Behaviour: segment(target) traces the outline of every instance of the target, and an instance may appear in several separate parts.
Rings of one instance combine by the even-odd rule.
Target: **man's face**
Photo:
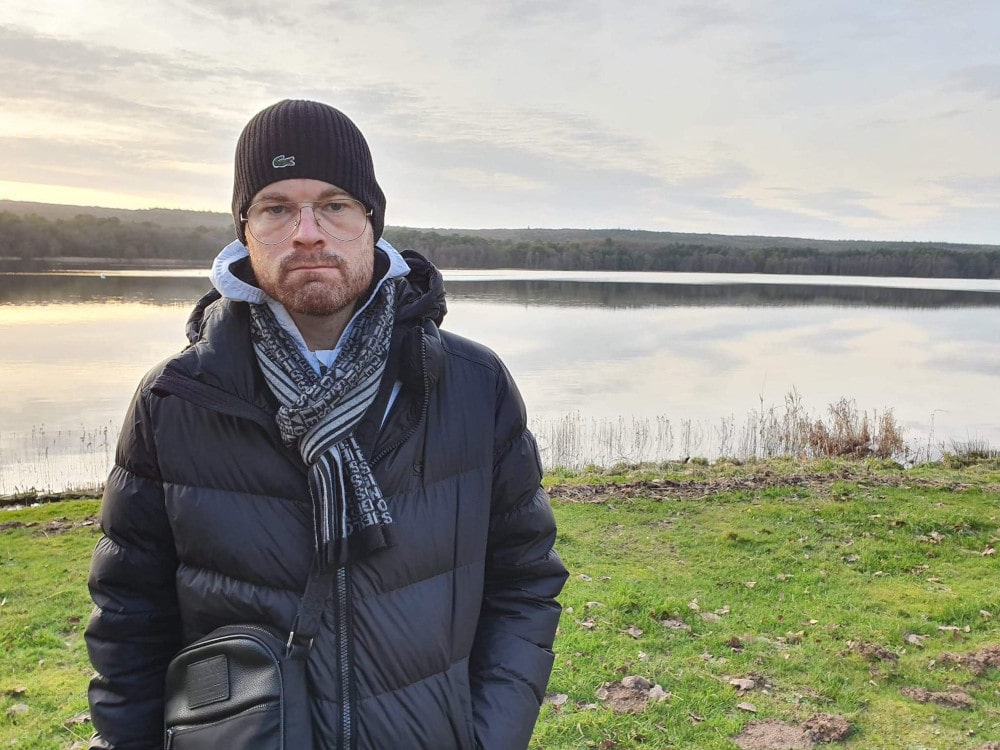
[[[374,259],[372,228],[369,221],[360,237],[347,242],[334,239],[319,226],[311,209],[303,207],[299,225],[288,239],[276,245],[263,245],[248,232],[246,238],[252,267],[261,289],[288,309],[290,313],[313,316],[331,316],[352,305],[367,289],[372,279]],[[266,186],[253,197],[251,204],[266,201],[300,202],[351,196],[345,191],[327,182],[302,178],[279,181]]]

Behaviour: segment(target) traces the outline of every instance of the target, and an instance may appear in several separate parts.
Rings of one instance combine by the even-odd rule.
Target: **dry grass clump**
[[[739,447],[734,453],[721,452],[722,456],[746,460],[787,455],[794,456],[861,458],[902,458],[907,450],[902,428],[896,421],[892,410],[865,412],[859,411],[854,400],[845,397],[828,407],[829,420],[814,419],[803,406],[799,393],[794,388],[786,395],[783,409],[776,406],[750,413],[744,426]]]
[[[879,413],[873,411],[871,417],[865,412],[859,413],[854,401],[844,398],[829,407],[830,423],[818,420],[807,427],[807,441],[812,455],[826,457],[862,458],[868,457],[891,458],[903,455],[906,449],[901,427],[897,424],[891,409]]]
[[[619,463],[656,463],[670,460],[695,461],[700,457],[733,459],[740,461],[762,460],[780,456],[903,459],[909,454],[904,434],[891,409],[867,412],[859,410],[854,400],[843,398],[828,407],[826,419],[815,417],[804,406],[798,391],[791,389],[782,404],[750,411],[742,425],[737,425],[735,417],[722,418],[713,428],[694,420],[672,421],[665,416],[606,419],[585,419],[578,413],[566,415],[556,420],[539,420],[532,424],[547,467],[580,468],[587,465],[609,466]]]

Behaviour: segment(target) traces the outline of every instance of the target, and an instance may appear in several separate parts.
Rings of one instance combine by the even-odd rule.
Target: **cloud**
[[[870,192],[844,187],[831,187],[819,190],[807,190],[783,188],[774,191],[784,199],[812,214],[817,214],[831,218],[850,219],[867,219],[888,220],[890,217],[869,207],[866,203],[877,200],[878,196]]]
[[[987,201],[992,203],[995,209],[1000,201],[1000,174],[977,175],[965,174],[937,179],[935,183],[951,190],[955,197],[961,197],[967,201],[970,197],[974,202]]]
[[[967,67],[957,71],[950,77],[950,89],[963,92],[983,95],[989,99],[1000,99],[1000,64],[982,64],[977,66]]]
[[[661,40],[690,40],[714,31],[741,27],[751,22],[752,17],[746,10],[730,3],[709,0],[701,3],[683,2],[675,3],[660,12],[663,26],[658,29],[658,35]]]

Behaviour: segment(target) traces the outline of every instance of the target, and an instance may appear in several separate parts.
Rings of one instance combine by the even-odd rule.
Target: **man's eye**
[[[326,214],[336,214],[345,212],[348,208],[348,204],[342,201],[330,201],[322,204],[321,207],[321,211]]]
[[[262,212],[269,217],[279,217],[285,215],[289,210],[289,206],[282,204],[266,205],[262,208]]]

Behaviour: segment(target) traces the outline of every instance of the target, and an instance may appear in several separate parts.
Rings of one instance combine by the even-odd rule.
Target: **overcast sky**
[[[388,197],[387,223],[423,227],[619,227],[658,230],[839,238],[930,240],[1000,244],[1000,4],[995,0],[778,0],[469,2],[208,0],[4,0],[0,32],[0,198],[88,205],[229,210],[233,147],[243,125],[256,111],[282,98],[316,98],[344,110],[362,128],[372,146],[378,178]]]

